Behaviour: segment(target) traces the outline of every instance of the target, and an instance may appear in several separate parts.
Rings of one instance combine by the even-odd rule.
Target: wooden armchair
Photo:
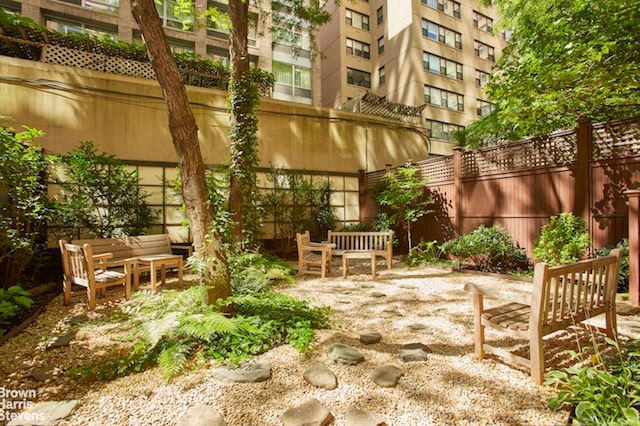
[[[581,325],[582,321],[601,314],[605,315],[605,331],[608,336],[613,338],[617,332],[615,299],[621,255],[620,250],[616,249],[609,256],[580,261],[570,264],[551,267],[544,263],[537,264],[534,271],[533,288],[531,294],[523,293],[518,294],[494,290],[471,284],[465,284],[465,290],[473,294],[475,342],[476,358],[483,359],[487,352],[520,364],[530,369],[533,381],[537,384],[542,384],[545,367],[543,336],[576,325]],[[486,326],[502,331],[515,337],[529,341],[530,357],[525,358],[486,343],[484,332]],[[484,297],[498,299],[508,302],[486,309],[483,302]]]
[[[298,275],[311,274],[319,274],[322,278],[326,277],[326,273],[331,271],[332,248],[336,246],[333,244],[311,242],[309,232],[305,231],[303,234],[297,233],[296,236],[298,252]],[[311,267],[318,267],[321,269],[311,269]]]
[[[90,244],[79,245],[69,244],[60,239],[59,244],[62,256],[63,273],[64,305],[69,305],[72,296],[80,294],[84,291],[72,291],[72,285],[85,287],[88,301],[89,309],[93,310],[96,306],[98,294],[105,297],[107,288],[114,286],[124,286],[124,296],[127,301],[130,297],[131,284],[132,260],[129,259],[115,262],[104,263],[112,254],[106,253],[94,256]],[[108,298],[104,297],[101,301],[106,301],[121,298],[121,296],[115,296]],[[123,272],[105,268],[110,267],[123,267]]]

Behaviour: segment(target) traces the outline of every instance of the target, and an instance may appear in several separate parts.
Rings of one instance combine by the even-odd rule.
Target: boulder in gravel
[[[11,420],[6,426],[47,426],[56,424],[59,420],[64,418],[71,414],[78,404],[78,400],[66,400],[64,401],[49,401],[36,403],[26,410],[18,414],[17,418]]]
[[[334,418],[327,408],[322,405],[317,399],[311,398],[302,403],[301,405],[287,409],[281,417],[281,419],[283,426],[325,426],[330,424]]]
[[[346,426],[386,426],[387,424],[383,417],[377,413],[372,411],[359,409],[355,406],[351,406],[347,409],[346,416]]]
[[[328,349],[328,357],[330,361],[334,364],[347,365],[355,365],[365,360],[362,353],[355,348],[349,345],[336,343],[332,345]]]
[[[217,410],[209,406],[202,404],[198,404],[188,409],[188,411],[176,421],[176,426],[226,426],[226,423],[223,418],[218,412]]]
[[[53,378],[55,374],[55,368],[48,366],[39,367],[34,369],[29,373],[28,377],[32,378],[38,382],[44,382]]]
[[[370,329],[364,329],[360,332],[359,337],[359,341],[364,344],[373,344],[377,343],[381,340],[382,334],[377,331]]]
[[[404,371],[396,366],[390,365],[383,365],[372,372],[369,377],[373,382],[382,387],[395,387],[397,384],[399,379],[404,375]]]
[[[75,332],[71,332],[63,335],[57,336],[50,338],[46,341],[45,346],[47,350],[60,347],[68,346],[70,342],[75,336]]]
[[[323,364],[319,362],[315,362],[308,366],[308,368],[304,371],[303,376],[306,381],[314,386],[330,390],[335,389],[338,384],[335,374]]]
[[[429,325],[420,323],[413,323],[406,326],[407,330],[417,333],[425,334],[429,334],[433,331]]]
[[[431,350],[425,345],[421,343],[412,343],[404,345],[400,350],[399,355],[400,359],[404,362],[426,361],[428,353],[431,353]]]
[[[218,380],[229,383],[249,383],[267,381],[271,376],[271,368],[269,360],[265,359],[253,359],[242,363],[236,367],[219,367],[211,370],[213,377]]]

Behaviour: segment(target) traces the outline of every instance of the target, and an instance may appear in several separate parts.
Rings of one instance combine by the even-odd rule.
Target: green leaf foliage
[[[581,355],[572,354],[584,366],[571,367],[558,371],[553,371],[548,374],[544,384],[554,388],[557,394],[549,399],[549,407],[553,409],[560,409],[574,407],[573,417],[578,424],[587,426],[606,425],[619,425],[636,426],[640,425],[639,415],[640,405],[640,360],[639,341],[632,341],[623,347],[616,342],[608,338],[607,343],[615,349],[615,356],[608,358],[597,356],[599,347],[595,346],[595,354],[587,357],[589,348],[585,348]]]
[[[18,315],[25,310],[29,309],[32,305],[33,301],[30,297],[30,292],[17,285],[13,285],[7,289],[0,289],[0,337],[5,334],[7,326],[12,318]]]
[[[495,72],[486,89],[489,98],[499,106],[494,113],[495,117],[481,120],[468,128],[466,142],[473,147],[482,144],[483,137],[511,140],[533,135],[544,135],[556,130],[573,128],[580,117],[589,117],[597,122],[636,116],[640,102],[640,39],[637,35],[637,24],[640,20],[640,0],[621,1],[617,0],[592,1],[588,0],[497,0],[501,18],[496,28],[511,31],[508,45],[495,65]]]
[[[198,286],[182,291],[167,291],[157,294],[142,292],[136,293],[132,299],[121,306],[121,329],[130,331],[129,339],[135,343],[130,353],[118,359],[104,362],[93,368],[87,368],[80,373],[85,377],[105,380],[139,371],[156,365],[160,367],[168,380],[191,366],[196,366],[203,358],[228,363],[237,363],[249,357],[262,353],[279,344],[288,343],[302,351],[307,351],[315,339],[315,328],[325,327],[328,323],[329,308],[311,307],[308,302],[278,293],[265,291],[248,295],[233,297],[214,305],[203,303],[209,287]],[[229,305],[233,306],[233,316],[229,317],[219,309]]]
[[[426,185],[429,180],[429,176],[421,176],[420,168],[408,162],[403,166],[397,168],[395,172],[388,172],[383,180],[375,185],[373,197],[375,202],[379,209],[379,214],[386,215],[390,224],[399,225],[406,233],[410,251],[412,247],[411,232],[411,225],[427,214],[433,212],[427,207],[434,202],[426,193]]]
[[[498,225],[487,226],[481,225],[469,233],[443,243],[440,248],[448,255],[474,267],[479,270],[490,272],[502,272],[521,271],[531,269],[525,250],[517,246],[506,230]]]
[[[532,253],[534,257],[552,266],[571,263],[583,258],[590,245],[590,240],[588,231],[584,219],[574,215],[570,212],[564,212],[559,215],[551,217],[550,222],[542,227],[540,236],[534,242],[534,247]]]
[[[68,154],[53,156],[59,171],[57,182],[61,190],[57,197],[55,224],[59,227],[53,231],[58,235],[72,240],[85,231],[98,238],[106,238],[119,236],[144,234],[156,221],[158,213],[145,203],[149,195],[143,191],[138,184],[138,170],[129,171],[126,166],[113,156],[98,152],[92,142],[83,142],[80,146]]]
[[[605,247],[593,252],[592,257],[600,257],[609,255],[614,248],[621,249],[621,259],[618,282],[617,289],[617,293],[625,293],[629,291],[629,278],[630,274],[629,259],[629,241],[626,237],[614,246]]]
[[[44,135],[41,131],[24,126],[24,131],[18,132],[7,124],[7,117],[0,117],[0,190],[0,278],[4,289],[23,280],[28,267],[35,271],[36,261],[43,258],[46,249],[43,236],[47,220],[52,216],[52,205],[48,197],[46,184],[48,176],[49,160],[43,153],[42,148],[34,144],[34,140]]]

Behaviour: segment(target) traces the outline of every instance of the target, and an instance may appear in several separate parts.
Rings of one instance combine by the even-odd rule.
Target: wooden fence
[[[471,231],[481,224],[488,226],[497,224],[505,228],[517,243],[531,254],[535,239],[539,236],[541,227],[554,215],[569,211],[584,218],[589,227],[592,244],[595,249],[615,244],[629,236],[631,248],[638,236],[629,234],[629,222],[633,222],[638,229],[636,212],[630,215],[629,202],[639,199],[636,190],[640,190],[640,116],[633,119],[592,125],[588,119],[580,121],[576,129],[472,151],[456,150],[452,156],[435,158],[416,163],[420,167],[422,174],[431,177],[427,189],[435,201],[433,213],[422,219],[412,229],[413,241],[444,241]],[[367,192],[387,173],[388,169],[361,174],[361,222],[371,221],[375,208]],[[632,262],[637,264],[637,246]]]

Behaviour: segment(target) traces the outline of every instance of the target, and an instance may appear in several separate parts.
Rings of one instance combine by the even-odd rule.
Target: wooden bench
[[[297,233],[296,238],[298,253],[298,275],[311,274],[319,274],[322,278],[326,277],[326,273],[331,271],[332,249],[333,245],[324,243],[311,242],[309,232],[305,231],[304,233]],[[312,269],[312,267],[319,267],[319,269]]]
[[[149,235],[115,238],[74,240],[73,244],[79,245],[90,244],[94,255],[111,254],[109,260],[103,264],[110,268],[110,262],[118,262],[124,260],[133,260],[133,288],[137,291],[139,284],[139,277],[142,272],[150,272],[152,290],[155,291],[156,283],[156,274],[159,269],[161,273],[161,282],[165,282],[166,268],[173,268],[177,269],[179,282],[182,283],[183,268],[182,255],[173,254],[173,249],[168,234],[153,234]],[[180,250],[185,247],[179,246]]]
[[[543,336],[577,325],[588,319],[601,314],[605,315],[605,333],[612,338],[617,334],[616,309],[615,300],[621,256],[620,250],[616,249],[609,256],[579,261],[571,264],[550,267],[545,263],[540,263],[535,266],[532,293],[513,293],[486,288],[472,284],[465,284],[465,290],[473,293],[475,348],[476,357],[482,360],[487,352],[520,364],[530,369],[532,379],[537,385],[542,383],[545,369]],[[484,331],[487,326],[529,341],[530,357],[525,358],[486,343]],[[503,300],[508,302],[484,309],[483,297]]]
[[[387,263],[387,269],[392,269],[393,243],[393,231],[371,232],[359,232],[331,231],[328,231],[328,238],[327,243],[334,244],[335,248],[332,251],[332,255],[341,256],[348,252],[374,252],[376,256],[380,256],[385,258]]]

